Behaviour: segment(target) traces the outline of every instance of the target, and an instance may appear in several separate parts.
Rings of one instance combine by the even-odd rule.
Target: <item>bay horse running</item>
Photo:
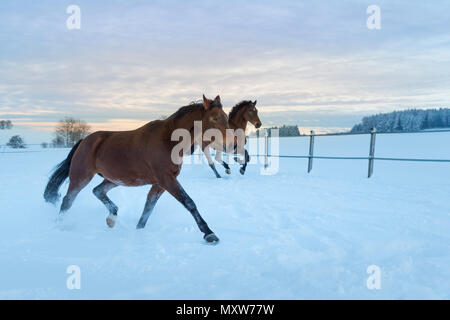
[[[201,135],[210,128],[218,129],[222,135],[222,143],[226,142],[226,131],[229,127],[227,114],[223,111],[219,95],[213,101],[203,96],[203,103],[195,103],[183,107],[166,119],[152,121],[135,130],[129,131],[98,131],[91,134],[77,143],[71,150],[66,159],[58,165],[49,180],[44,193],[44,197],[47,202],[55,203],[59,197],[58,191],[63,182],[69,177],[70,182],[67,193],[63,199],[60,209],[59,218],[71,207],[77,195],[91,180],[97,173],[104,178],[103,182],[93,189],[94,195],[105,205],[109,212],[106,222],[110,229],[114,227],[117,217],[118,208],[107,195],[109,191],[119,185],[132,186],[152,185],[147,197],[143,212],[137,225],[137,229],[144,228],[149,217],[156,203],[162,194],[167,191],[176,199],[191,213],[204,237],[207,242],[218,242],[219,240],[201,216],[194,202],[188,195],[177,180],[182,164],[175,164],[171,156],[172,150],[179,142],[172,140],[172,132],[177,129],[187,129],[191,134],[194,130],[194,121],[201,121],[202,127]],[[186,154],[191,146],[189,138]],[[184,152],[180,151],[179,155],[181,159]]]
[[[256,106],[257,101],[244,100],[234,106],[228,116],[228,122],[230,129],[234,130],[236,133],[239,128],[245,132],[248,122],[252,123],[256,128],[260,128],[262,124],[259,118]],[[217,171],[210,153],[211,144],[203,140],[202,145],[202,150],[206,157],[209,165],[215,174],[217,178],[221,178],[220,174]],[[248,163],[250,159],[248,152],[244,147],[243,152],[237,148],[237,143],[235,139],[235,145],[233,149],[231,149],[235,155],[241,154],[244,160],[240,169],[240,173],[244,175]],[[231,173],[230,167],[226,162],[222,160],[221,154],[222,150],[216,150],[215,159],[224,167],[227,174]],[[234,161],[241,163],[236,156],[235,156]],[[195,148],[195,144],[192,147],[191,153],[193,153]]]

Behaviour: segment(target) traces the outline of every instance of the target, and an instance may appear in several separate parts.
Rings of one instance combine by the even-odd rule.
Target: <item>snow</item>
[[[0,299],[239,299],[450,299],[450,224],[449,195],[450,163],[423,163],[376,161],[373,178],[367,179],[367,160],[314,160],[313,172],[306,174],[307,159],[280,159],[278,173],[274,175],[260,175],[260,164],[249,165],[245,176],[241,176],[236,165],[232,165],[232,175],[226,177],[222,167],[216,166],[223,178],[218,180],[206,164],[184,165],[179,179],[184,188],[195,201],[200,212],[221,241],[216,246],[205,244],[190,214],[167,193],[160,198],[144,230],[136,230],[135,226],[141,214],[149,187],[119,187],[108,193],[119,208],[119,217],[113,230],[106,226],[107,209],[90,192],[102,180],[98,176],[82,191],[60,227],[54,224],[58,208],[44,202],[42,194],[51,169],[67,155],[69,149],[41,149],[37,146],[24,153],[0,153],[0,209]],[[376,157],[409,157],[450,159],[449,133],[377,135]],[[324,156],[368,156],[369,135],[349,136],[316,137],[314,154]],[[306,155],[309,141],[307,137],[280,138],[280,154]],[[381,290],[369,290],[366,285],[367,269],[371,264],[381,267]],[[81,271],[81,290],[69,290],[66,285],[69,265],[78,265]],[[60,192],[65,193],[67,182]]]

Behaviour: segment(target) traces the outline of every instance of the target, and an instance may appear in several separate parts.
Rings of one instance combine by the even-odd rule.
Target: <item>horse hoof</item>
[[[204,236],[204,239],[207,241],[205,242],[211,243],[215,243],[219,242],[219,238],[213,233],[211,233],[209,234]]]
[[[106,219],[106,222],[108,226],[108,227],[113,228],[115,225],[115,221],[116,223],[117,216],[111,215]]]
[[[231,170],[230,169],[226,169],[225,171],[227,174],[231,174]]]
[[[240,171],[241,175],[244,175],[245,174],[245,170],[241,168]]]

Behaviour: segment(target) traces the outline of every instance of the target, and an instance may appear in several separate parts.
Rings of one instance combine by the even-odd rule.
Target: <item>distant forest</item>
[[[279,133],[279,137],[285,137],[300,136],[300,133],[297,125],[284,125],[280,127],[274,127],[268,128],[268,129],[270,133],[272,129],[277,129],[279,130],[278,135]]]
[[[361,123],[354,126],[351,130],[352,133],[365,133],[370,132],[371,128],[376,128],[377,132],[396,132],[400,131],[405,132],[410,132],[436,128],[450,128],[450,108],[442,108],[440,109],[426,109],[428,110],[413,109],[402,111],[397,111],[369,116],[363,118]]]

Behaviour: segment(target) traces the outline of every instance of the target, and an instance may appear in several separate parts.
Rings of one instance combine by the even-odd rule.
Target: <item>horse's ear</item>
[[[206,111],[207,110],[208,110],[210,106],[211,102],[210,100],[205,97],[205,95],[203,95],[203,105]]]
[[[256,99],[253,103],[254,107],[257,103],[257,100]]]
[[[221,103],[221,100],[219,95],[218,94],[214,100],[215,102],[220,103]]]

